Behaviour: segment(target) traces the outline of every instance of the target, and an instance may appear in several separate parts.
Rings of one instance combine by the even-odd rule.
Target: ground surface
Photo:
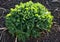
[[[53,19],[54,23],[52,27],[51,32],[46,34],[45,36],[39,39],[38,38],[38,42],[60,42],[60,1],[48,0],[31,0],[34,2],[39,2],[45,5],[49,10],[50,12],[51,10],[53,17],[54,15],[54,21]],[[22,2],[26,2],[30,0],[1,0],[0,1],[0,27],[5,27],[5,21],[4,16],[8,13],[9,13],[10,8],[14,8],[15,4],[18,4],[22,1]],[[13,36],[11,39],[10,35],[7,34],[7,32],[2,33],[4,34],[2,38],[4,40],[0,40],[0,42],[14,42],[13,38],[14,40]],[[30,39],[32,40],[28,40],[27,42],[37,42],[37,39]]]

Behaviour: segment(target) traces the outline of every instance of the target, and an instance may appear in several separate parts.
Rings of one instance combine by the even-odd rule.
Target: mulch
[[[51,30],[52,31],[48,33],[43,37],[39,39],[38,38],[38,42],[60,42],[60,1],[56,1],[48,0],[31,0],[34,2],[39,2],[46,6],[47,9],[48,7],[48,10],[52,12],[52,14],[54,17],[53,24]],[[9,13],[10,9],[10,8],[14,8],[16,4],[19,4],[21,2],[26,2],[30,0],[0,0],[0,28],[5,27],[5,18],[4,20],[5,15]],[[6,32],[3,33],[4,37],[3,35],[2,40],[0,40],[0,42],[14,42],[14,37],[10,37],[12,36],[8,33]],[[37,39],[30,39],[32,40],[28,40],[27,42],[37,42]],[[0,32],[1,32],[1,31],[0,30]]]

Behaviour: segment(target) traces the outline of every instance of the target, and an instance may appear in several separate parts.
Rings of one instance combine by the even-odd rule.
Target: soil
[[[49,0],[31,0],[34,2],[39,2],[46,6],[47,9],[48,7],[48,10],[52,12],[53,17],[54,15],[53,25],[51,29],[51,32],[50,32],[46,34],[44,34],[46,35],[42,37],[37,39],[31,39],[26,42],[60,42],[60,1],[58,0],[59,1]],[[16,4],[19,4],[21,2],[26,2],[30,0],[0,0],[0,28],[5,27],[5,18],[4,20],[5,15],[9,13],[10,9],[10,8],[14,8]],[[14,42],[14,37],[10,37],[12,36],[8,33],[6,32],[3,33],[4,37],[3,35],[2,40],[0,40],[0,42]]]

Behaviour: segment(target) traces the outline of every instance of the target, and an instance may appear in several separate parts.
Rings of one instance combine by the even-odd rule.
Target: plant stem
[[[17,36],[15,39],[15,42],[17,42]]]

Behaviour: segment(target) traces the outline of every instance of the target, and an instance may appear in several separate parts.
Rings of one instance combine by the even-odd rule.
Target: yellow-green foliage
[[[15,33],[18,39],[23,41],[24,42],[25,42],[25,40],[29,38],[30,36],[36,38],[40,36],[40,32],[45,31],[43,30],[48,30],[46,31],[50,30],[52,24],[53,16],[51,14],[42,4],[38,3],[34,3],[30,1],[25,3],[20,3],[20,5],[15,5],[17,6],[13,9],[14,8],[11,8],[10,13],[6,15],[6,26],[11,34],[14,36]]]

